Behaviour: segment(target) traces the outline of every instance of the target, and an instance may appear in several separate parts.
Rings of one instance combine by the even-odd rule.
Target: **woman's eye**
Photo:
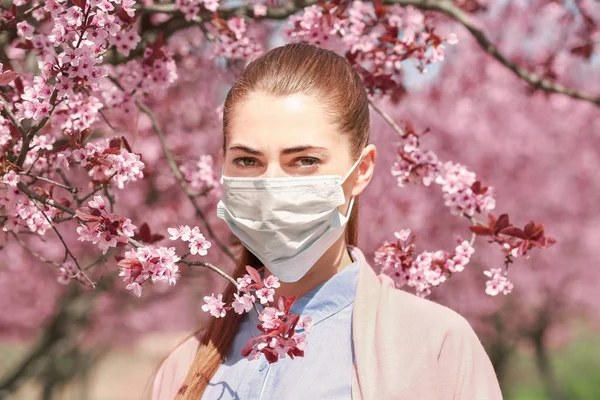
[[[320,163],[320,160],[316,158],[312,157],[303,157],[297,160],[301,167],[309,167]]]
[[[248,157],[239,157],[241,158],[237,158],[233,161],[234,163],[235,164],[244,167],[252,167],[256,165],[256,159]]]

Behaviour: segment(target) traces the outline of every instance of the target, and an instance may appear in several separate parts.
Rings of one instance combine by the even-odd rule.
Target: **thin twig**
[[[21,240],[14,232],[10,232],[14,238],[18,243],[20,245],[34,257],[45,263],[50,264],[57,268],[61,268],[61,265],[53,261],[48,259],[36,252],[29,248],[26,243]]]
[[[198,266],[207,268],[217,273],[221,276],[226,279],[237,287],[237,283],[235,279],[234,279],[230,276],[214,265],[209,263],[196,261],[186,261],[182,260],[177,263],[184,264],[185,264],[189,266]]]
[[[79,273],[81,273],[85,279],[89,282],[93,289],[97,285],[90,279],[80,266],[76,257],[72,253],[69,248],[64,239],[52,221],[47,215],[43,209],[38,204],[34,202],[35,205],[40,211],[43,215],[62,243],[65,250],[65,262],[67,257],[69,255],[76,265],[78,269]]]
[[[10,108],[10,104],[5,100],[2,94],[0,94],[0,102],[2,102],[2,114],[3,114],[9,118],[15,127],[16,127],[22,138],[25,138],[27,134],[27,131],[17,119],[13,112],[12,112]]]
[[[406,134],[402,128],[398,125],[396,123],[387,113],[380,108],[369,98],[369,103],[372,108],[393,128],[400,137],[404,137],[407,135]]]
[[[66,176],[66,175],[62,169],[58,168],[56,168],[55,171],[61,178],[66,186],[67,186],[73,190],[72,194],[73,193],[75,193],[79,192],[79,190],[73,186],[69,179]]]
[[[62,188],[72,193],[74,189],[71,187],[69,187],[53,180],[43,177],[34,175],[30,173],[21,173],[21,175],[27,176],[32,178],[35,180],[40,180],[51,184]]]

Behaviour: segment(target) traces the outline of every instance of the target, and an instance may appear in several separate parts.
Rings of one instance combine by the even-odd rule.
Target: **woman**
[[[464,399],[475,400],[502,399],[498,383],[489,359],[469,324],[458,314],[443,306],[396,289],[389,278],[375,274],[357,245],[357,200],[372,178],[376,154],[375,146],[369,143],[369,115],[367,94],[359,76],[346,60],[333,52],[307,44],[290,44],[272,50],[246,67],[226,96],[223,118],[224,145],[223,196],[217,211],[244,245],[238,266],[232,274],[236,278],[244,274],[246,265],[264,268],[265,278],[272,274],[282,281],[275,296],[300,296],[291,311],[313,317],[314,327],[309,335],[304,357],[268,364],[264,359],[251,361],[239,355],[248,339],[258,333],[255,312],[241,316],[230,312],[225,318],[212,319],[206,331],[197,334],[175,349],[162,364],[154,381],[153,399],[377,399]],[[225,289],[224,302],[231,303],[235,289],[231,284]]]

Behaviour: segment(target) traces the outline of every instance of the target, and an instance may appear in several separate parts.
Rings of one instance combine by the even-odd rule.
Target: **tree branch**
[[[2,104],[2,114],[3,114],[10,119],[14,126],[16,127],[20,134],[22,138],[26,138],[27,131],[17,119],[13,112],[12,112],[10,108],[10,104],[5,100],[2,94],[0,94],[0,101]]]
[[[600,96],[594,95],[558,84],[526,70],[504,56],[488,38],[471,20],[468,14],[463,11],[450,0],[383,0],[384,4],[390,5],[395,4],[406,6],[410,5],[423,10],[434,11],[443,13],[464,26],[475,39],[483,50],[511,71],[518,77],[536,89],[540,89],[550,93],[558,93],[577,99],[587,101],[600,107]],[[258,19],[282,20],[296,13],[309,6],[317,4],[317,0],[305,0],[300,6],[298,2],[289,2],[282,6],[267,8],[267,15]],[[225,20],[234,17],[244,17],[255,19],[253,9],[249,4],[238,7],[220,7],[216,13]],[[137,5],[137,9],[142,12],[176,14],[182,14],[174,4],[156,4],[154,5]],[[211,14],[205,14],[196,18],[196,21],[209,21],[213,18]]]
[[[17,184],[18,189],[30,197],[44,204],[49,205],[71,215],[75,215],[75,211],[58,203],[51,199],[46,198],[39,195],[30,190],[28,186],[27,186],[21,182]]]
[[[235,262],[236,260],[232,252],[218,239],[201,209],[199,208],[189,190],[186,182],[178,167],[172,154],[168,148],[164,134],[156,118],[152,112],[148,107],[138,100],[135,100],[136,104],[142,112],[144,112],[151,119],[153,127],[160,141],[162,148],[171,170],[182,189],[191,202],[197,215],[201,218],[207,232],[223,252],[231,259]]]
[[[209,263],[202,262],[196,261],[187,261],[181,260],[177,263],[185,264],[189,266],[198,266],[202,267],[207,268],[215,272],[221,276],[226,279],[237,287],[237,283],[235,279],[234,279],[230,276],[214,265]]]

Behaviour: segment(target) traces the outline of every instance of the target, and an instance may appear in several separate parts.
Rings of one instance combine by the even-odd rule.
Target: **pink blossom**
[[[306,333],[310,333],[313,327],[313,321],[311,316],[307,314],[307,316],[301,318],[297,325],[298,330],[299,329],[303,329]]]
[[[101,196],[94,196],[93,200],[89,201],[88,204],[90,207],[102,211],[106,210],[106,204],[104,198]]]
[[[197,254],[203,256],[207,254],[207,249],[211,248],[211,244],[204,236],[200,231],[199,227],[189,228],[191,227],[187,226],[181,226],[178,228],[168,228],[168,231],[171,236],[170,239],[175,240],[180,239],[185,242],[189,242],[188,246],[191,254],[195,255]]]
[[[263,281],[265,288],[279,288],[281,285],[278,278],[276,276],[272,275],[271,275],[266,278]]]
[[[68,284],[71,279],[77,279],[82,281],[82,278],[76,265],[72,260],[67,260],[59,269],[59,275],[57,281],[62,284]]]
[[[246,292],[251,284],[252,284],[252,280],[248,274],[245,274],[245,275],[237,279],[238,286],[238,290],[243,291],[241,292]]]
[[[253,5],[253,10],[254,16],[258,18],[259,17],[268,15],[267,14],[267,7],[263,4],[258,3]]]
[[[280,317],[286,314],[284,312],[275,307],[264,307],[258,317],[261,322],[261,326],[265,329],[277,329],[281,324]]]
[[[278,302],[278,307],[265,307],[258,316],[260,323],[257,328],[263,333],[260,335],[249,339],[247,344],[242,351],[242,355],[246,356],[250,359],[257,359],[262,353],[270,364],[288,356],[292,358],[298,356],[303,356],[303,351],[306,346],[306,334],[311,328],[311,319],[305,319],[300,322],[300,315],[290,313],[291,308],[297,297],[286,298],[287,297],[281,297]],[[296,332],[299,324],[305,329],[305,332]]]
[[[411,233],[411,230],[409,229],[404,229],[402,230],[394,233],[394,234],[396,238],[403,241],[407,240]]]
[[[256,300],[254,296],[249,294],[244,294],[240,297],[236,292],[234,295],[235,299],[232,303],[232,306],[235,312],[239,314],[243,314],[245,312],[249,312],[253,307],[255,300]]]
[[[270,288],[265,288],[257,289],[256,294],[257,298],[259,299],[261,304],[266,304],[273,301],[273,296],[275,292],[275,290]]]
[[[247,35],[247,28],[244,20],[240,17],[232,17],[227,22],[227,29],[221,30],[216,41],[213,45],[213,57],[223,57],[227,59],[246,59],[253,58],[262,53],[262,46],[256,40],[252,40]]]
[[[106,209],[104,199],[100,196],[95,196],[93,200],[89,201],[90,208],[82,207],[76,210],[75,216],[83,223],[77,228],[78,238],[79,241],[90,241],[98,246],[105,254],[110,247],[115,247],[119,244],[123,245],[128,243],[128,238],[134,236],[134,230],[137,228],[132,223],[130,219],[121,217],[117,214],[109,213]]]
[[[19,182],[21,181],[20,177],[14,170],[10,170],[10,171],[4,174],[2,178],[2,183],[12,187],[16,187]]]
[[[493,268],[483,273],[491,279],[486,282],[486,293],[491,296],[495,296],[501,293],[506,295],[510,293],[513,289],[513,285],[508,279],[505,272],[504,274],[501,268]]]
[[[185,180],[189,183],[190,188],[204,195],[220,186],[216,173],[214,169],[214,164],[212,156],[208,155],[201,155],[199,161],[192,161],[182,165],[179,168],[183,175]]]
[[[3,231],[11,231],[18,234],[21,228],[26,228],[39,235],[44,235],[51,226],[49,222],[58,214],[58,209],[43,204],[39,204],[30,199],[26,196],[17,188],[7,183],[7,189],[0,192],[0,207],[4,207],[4,214],[7,219],[3,226]],[[14,182],[19,176],[13,178],[9,171],[3,178],[3,181]]]
[[[119,31],[116,35],[109,38],[109,42],[116,47],[117,51],[121,53],[126,56],[128,56],[131,50],[135,49],[141,40],[141,38],[138,33],[134,30],[127,31]]]
[[[223,317],[226,315],[225,304],[222,300],[222,293],[215,297],[214,293],[210,296],[204,296],[205,304],[201,307],[203,311],[208,312],[215,318]]]
[[[141,285],[149,279],[152,283],[159,282],[164,282],[170,285],[174,285],[179,277],[179,269],[176,263],[181,260],[175,253],[175,247],[168,248],[164,247],[145,246],[133,250],[127,251],[124,258],[117,263],[121,268],[119,276],[123,276],[123,281],[127,283],[126,289],[130,291],[137,296],[141,296]]]
[[[18,35],[27,39],[32,39],[35,28],[30,25],[25,21],[24,21],[17,23],[17,31]]]

